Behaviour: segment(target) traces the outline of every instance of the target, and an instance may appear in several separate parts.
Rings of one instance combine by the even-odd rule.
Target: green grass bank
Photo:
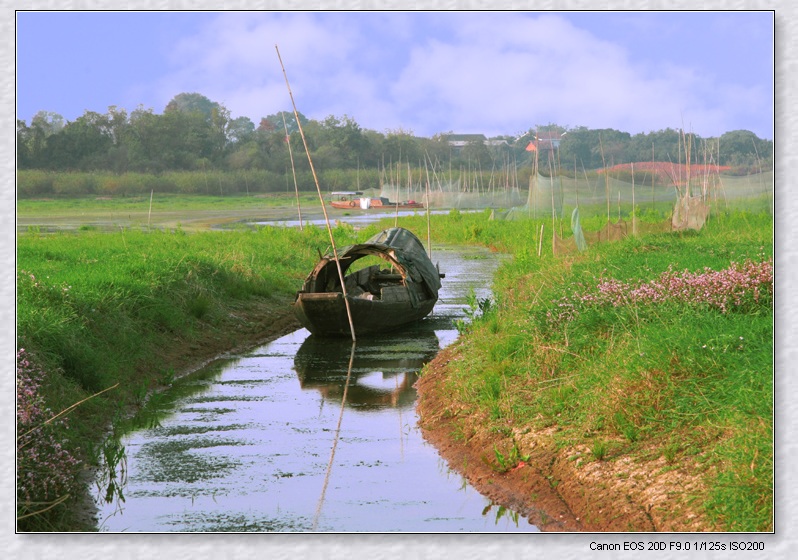
[[[656,233],[591,245],[587,251],[552,256],[550,236],[543,240],[541,257],[536,254],[540,223],[488,221],[474,215],[459,215],[434,226],[440,237],[497,247],[514,255],[496,274],[493,300],[472,301],[473,322],[462,327],[463,333],[448,359],[438,390],[449,396],[443,414],[453,420],[452,437],[464,443],[483,432],[492,434],[495,449],[486,449],[483,458],[499,474],[513,469],[531,452],[530,435],[546,432],[574,471],[599,473],[592,491],[599,495],[608,480],[666,475],[686,483],[648,514],[657,526],[679,528],[678,518],[695,517],[701,530],[773,531],[773,222],[770,213],[715,213],[702,231]]]
[[[51,234],[25,233],[17,238],[17,342],[19,350],[17,367],[18,473],[17,513],[21,530],[69,530],[73,526],[66,507],[81,491],[76,482],[82,466],[104,461],[113,450],[113,437],[107,430],[143,406],[154,390],[171,385],[182,366],[193,366],[245,343],[253,344],[289,315],[289,302],[321,252],[330,245],[326,230],[308,226],[302,231],[286,228],[205,232],[121,230],[105,233],[91,229]],[[355,230],[343,225],[334,229],[337,244],[355,241]],[[53,477],[54,473],[72,471],[73,477]],[[63,411],[68,411],[54,422],[49,419]]]

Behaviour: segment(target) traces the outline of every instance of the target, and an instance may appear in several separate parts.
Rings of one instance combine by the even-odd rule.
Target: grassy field
[[[490,221],[490,212],[455,212],[431,218],[434,242],[485,245],[514,256],[496,275],[494,300],[473,301],[472,324],[463,324],[458,350],[465,358],[452,367],[449,381],[453,402],[490,419],[489,429],[500,433],[510,425],[531,431],[556,425],[559,446],[585,445],[592,451],[590,460],[609,463],[629,456],[640,463],[663,456],[670,465],[686,465],[705,480],[705,491],[696,500],[719,530],[772,530],[773,492],[773,337],[772,278],[767,282],[767,263],[772,262],[772,214],[739,212],[715,213],[702,232],[650,234],[613,243],[593,244],[587,252],[552,255],[551,220]],[[109,424],[143,403],[150,390],[170,384],[175,372],[164,365],[172,347],[184,351],[212,339],[232,346],[240,316],[251,310],[283,309],[328,240],[325,230],[268,228],[189,232],[164,226],[213,211],[213,219],[241,210],[241,198],[171,196],[158,200],[159,210],[177,215],[151,230],[116,226],[103,233],[93,224],[97,214],[124,213],[128,203],[147,214],[149,196],[129,201],[58,200],[18,201],[19,216],[67,215],[75,231],[44,234],[33,228],[17,237],[17,302],[18,366],[18,401],[29,404],[19,428],[31,427],[32,438],[17,441],[21,469],[36,468],[30,453],[48,451],[62,463],[44,466],[31,480],[51,486],[18,490],[19,516],[46,509],[67,492],[76,492],[71,480],[47,478],[73,464],[70,458],[88,461],[119,451],[98,445]],[[25,529],[54,530],[68,524],[56,508],[20,522]],[[644,298],[652,281],[704,290],[685,297]],[[247,198],[257,213],[264,207],[291,212],[291,197]],[[336,241],[342,244],[367,237],[377,226],[358,232],[347,226],[336,227]],[[399,221],[426,239],[426,217],[421,214]],[[69,423],[43,422],[55,413],[89,398],[69,415]],[[603,225],[599,215],[582,223],[587,233]],[[733,301],[741,286],[740,306]]]
[[[298,215],[296,196],[283,194],[240,195],[222,196],[167,194],[155,194],[151,199],[149,194],[134,196],[112,196],[46,197],[17,199],[17,231],[21,233],[72,230],[92,228],[107,231],[123,228],[148,229],[181,229],[191,231],[200,231],[220,226],[233,228],[237,222],[257,220],[262,218],[279,219],[296,219]],[[319,217],[322,213],[317,194],[301,193],[299,203],[304,219],[309,216]]]
[[[146,213],[150,210],[150,195],[128,196],[96,196],[29,198],[17,200],[17,215],[22,216],[36,215],[43,216],[58,214],[97,215],[118,213],[123,214],[131,212]],[[223,196],[205,195],[155,194],[152,198],[152,211],[185,212],[208,210],[224,210],[229,211],[270,208],[296,205],[295,195],[277,194],[261,194],[249,196],[237,195]],[[314,193],[300,193],[301,204],[319,205],[318,196]]]

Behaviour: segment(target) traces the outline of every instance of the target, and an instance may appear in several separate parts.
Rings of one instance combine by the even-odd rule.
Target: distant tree
[[[132,167],[140,171],[159,172],[167,170],[197,169],[203,161],[208,160],[216,153],[216,143],[210,121],[200,111],[186,112],[175,110],[167,111],[160,115],[154,114],[151,109],[138,108],[131,114],[130,123],[131,132],[129,148]]]
[[[57,113],[45,111],[39,111],[33,116],[31,123],[31,127],[40,129],[44,132],[45,137],[60,132],[65,126],[66,122],[63,116]]]
[[[751,167],[763,166],[767,170],[772,166],[773,148],[772,142],[758,138],[755,133],[745,130],[736,130],[722,134],[719,139],[721,164],[734,166]]]
[[[58,133],[65,127],[64,117],[57,113],[45,111],[39,111],[34,116],[29,127],[22,122],[22,126],[17,125],[17,138],[19,143],[19,148],[22,159],[18,164],[31,168],[51,168],[53,163],[49,161],[47,150],[47,139]]]
[[[395,164],[400,161],[407,162],[416,163],[423,160],[424,155],[421,151],[420,146],[412,132],[401,128],[387,131],[383,144],[384,156],[388,161]]]
[[[434,134],[432,138],[420,140],[420,144],[429,163],[435,166],[436,170],[446,168],[448,172],[448,166],[452,159],[453,155],[452,147],[448,144],[448,137],[453,133],[451,132]]]
[[[627,161],[628,156],[627,152],[631,142],[631,134],[613,129],[589,129],[585,127],[577,127],[567,131],[560,141],[559,158],[560,162],[572,162],[576,161],[580,168],[589,169],[600,168],[604,165],[610,166]]]
[[[173,98],[166,106],[164,112],[179,111],[187,113],[198,112],[204,115],[207,119],[211,120],[214,110],[219,108],[219,104],[198,93],[180,93]]]
[[[460,154],[460,160],[466,165],[475,170],[483,170],[488,171],[491,166],[491,155],[484,141],[482,140],[470,140],[463,148]]]
[[[230,111],[222,105],[217,105],[211,112],[209,137],[211,153],[210,156],[214,164],[219,164],[225,152],[229,138]]]
[[[158,173],[166,170],[201,169],[263,169],[279,174],[290,173],[289,144],[297,167],[307,169],[306,144],[298,133],[300,123],[314,164],[320,171],[342,169],[375,169],[401,164],[403,174],[409,164],[416,179],[429,164],[431,173],[442,173],[464,167],[489,172],[506,164],[529,166],[532,152],[525,150],[535,133],[554,131],[562,135],[558,150],[542,164],[590,170],[622,163],[657,161],[685,162],[687,138],[692,163],[711,162],[733,166],[736,173],[747,173],[773,168],[773,141],[761,139],[748,130],[729,131],[718,138],[703,139],[694,134],[670,129],[632,135],[612,129],[567,128],[554,123],[532,127],[524,135],[499,137],[507,142],[496,146],[474,141],[458,152],[449,145],[447,133],[428,138],[416,137],[412,131],[401,128],[382,132],[363,129],[352,117],[330,115],[320,122],[285,110],[261,118],[257,126],[247,117],[233,118],[227,108],[198,93],[180,93],[170,100],[161,115],[140,106],[128,115],[127,110],[111,105],[105,115],[88,111],[73,122],[68,122],[59,114],[42,110],[30,122],[16,120],[17,166],[22,169],[139,171]]]
[[[111,139],[112,145],[108,150],[105,160],[104,167],[109,170],[118,173],[122,173],[129,170],[129,157],[130,125],[128,119],[128,115],[125,109],[110,105],[105,116],[105,124],[107,133]]]
[[[16,146],[17,168],[22,169],[26,169],[32,167],[33,163],[32,130],[27,125],[25,121],[21,119],[16,119]]]
[[[330,115],[320,124],[324,133],[323,140],[324,146],[337,153],[331,154],[340,163],[335,167],[348,168],[353,168],[357,166],[368,144],[362,133],[360,126],[351,118],[345,115],[341,117]]]
[[[160,163],[157,152],[157,121],[158,117],[151,108],[147,109],[140,105],[130,114],[128,130],[126,141],[130,166],[137,171],[145,171],[155,172],[163,170]]]
[[[105,116],[95,112],[88,111],[74,121],[66,124],[60,132],[47,137],[48,167],[54,169],[79,170],[92,170],[101,168],[109,149],[113,142],[108,129],[108,123]]]
[[[293,112],[284,111],[279,112],[262,118],[257,130],[270,132],[283,131],[287,128],[289,134],[298,131],[299,127],[295,116]],[[308,124],[309,120],[300,112],[298,112],[299,117],[299,121],[303,128]],[[283,120],[285,118],[285,127]]]
[[[106,122],[107,130],[112,140],[114,145],[118,146],[124,144],[126,133],[127,135],[129,126],[127,110],[113,106],[109,106],[108,111],[105,118]]]
[[[255,124],[247,117],[239,117],[229,121],[227,133],[228,139],[231,143],[240,145],[253,139],[255,130]]]
[[[608,166],[611,166],[622,163],[626,163],[626,151],[631,139],[631,134],[613,129],[600,129],[595,132],[599,140],[593,148],[594,156],[594,161],[600,161]]]
[[[557,124],[550,123],[545,125],[536,125],[535,130],[537,132],[555,132],[561,135],[567,132],[566,128]]]
[[[580,127],[568,130],[566,136],[562,138],[560,145],[560,160],[568,162],[577,162],[580,169],[591,169],[594,167],[593,154],[593,148],[594,144],[597,140],[590,130],[585,127]]]

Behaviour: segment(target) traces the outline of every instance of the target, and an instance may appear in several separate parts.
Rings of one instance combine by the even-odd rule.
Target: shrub
[[[53,193],[53,187],[54,175],[48,172],[35,170],[19,170],[17,173],[17,195],[22,198],[43,195],[49,195]]]

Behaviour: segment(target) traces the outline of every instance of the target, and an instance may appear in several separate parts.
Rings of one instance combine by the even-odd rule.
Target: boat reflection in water
[[[340,403],[349,377],[346,399],[346,406],[361,410],[390,408],[409,408],[415,406],[416,392],[413,386],[422,367],[436,356],[440,349],[440,343],[434,331],[419,324],[393,333],[365,338],[356,343],[352,355],[352,344],[340,339],[321,337],[310,335],[303,343],[295,355],[294,367],[303,390],[316,390],[328,401]],[[352,363],[349,376],[350,358]]]

